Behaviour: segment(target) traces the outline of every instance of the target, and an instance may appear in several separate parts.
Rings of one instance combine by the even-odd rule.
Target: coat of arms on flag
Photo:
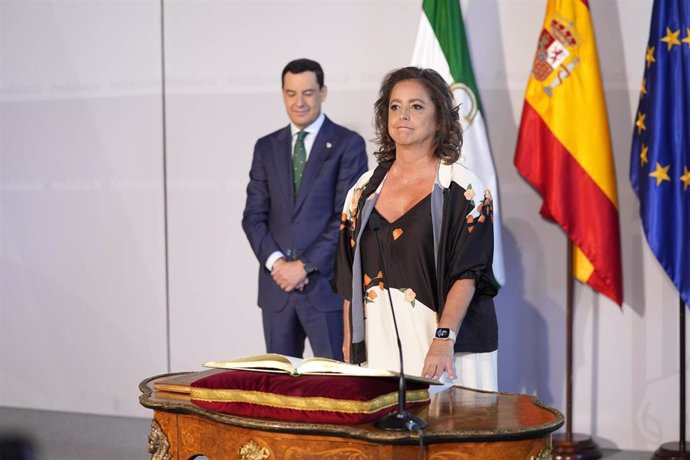
[[[469,125],[471,125],[478,111],[477,97],[470,87],[461,82],[455,82],[450,87],[456,102],[459,106],[460,113],[463,130],[467,129]]]
[[[579,42],[574,24],[554,15],[548,22],[548,26],[543,29],[539,39],[533,67],[533,76],[538,81],[543,82],[550,78],[555,71],[556,74],[552,81],[543,88],[547,95],[551,96],[554,88],[561,84],[568,77],[578,64],[580,60],[577,54]]]

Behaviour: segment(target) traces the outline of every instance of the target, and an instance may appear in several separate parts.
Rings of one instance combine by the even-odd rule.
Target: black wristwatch
[[[305,272],[306,270],[307,275],[309,275],[317,271],[316,267],[315,267],[308,262],[302,259],[301,260],[303,264]]]
[[[454,342],[457,340],[457,336],[455,332],[448,328],[439,328],[437,329],[436,329],[434,338],[437,339],[446,340],[450,340]]]

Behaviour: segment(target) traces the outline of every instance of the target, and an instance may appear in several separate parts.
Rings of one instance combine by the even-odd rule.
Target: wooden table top
[[[449,387],[431,396],[430,404],[410,410],[429,423],[423,434],[426,442],[487,441],[527,439],[543,436],[560,428],[564,422],[563,415],[555,409],[546,406],[535,397],[521,394],[482,391],[461,387]],[[145,407],[158,411],[197,415],[218,423],[266,431],[338,436],[366,440],[380,443],[403,444],[418,443],[417,433],[387,431],[376,428],[373,423],[355,424],[334,424],[312,423],[241,417],[205,410],[190,402],[189,395],[181,392],[160,390],[161,382],[179,382],[184,385],[218,370],[161,375],[148,378],[140,383],[140,403]]]

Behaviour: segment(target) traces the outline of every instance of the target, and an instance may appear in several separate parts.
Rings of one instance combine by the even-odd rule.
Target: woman
[[[471,172],[458,162],[462,140],[458,111],[449,88],[443,78],[433,70],[408,67],[391,72],[384,80],[375,107],[375,123],[379,150],[376,154],[378,166],[362,176],[348,194],[343,212],[335,270],[334,287],[344,298],[344,355],[346,361],[378,368],[398,370],[399,358],[389,301],[392,297],[401,338],[406,373],[439,379],[445,373],[455,384],[496,391],[497,322],[492,298],[496,295],[498,287],[491,270],[493,250],[492,210],[491,195]]]

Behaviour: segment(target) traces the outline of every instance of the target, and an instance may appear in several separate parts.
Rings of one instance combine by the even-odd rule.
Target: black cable
[[[424,431],[421,429],[417,429],[417,433],[419,437],[419,460],[424,460],[426,456],[425,456],[424,435]]]
[[[388,298],[397,342],[400,363],[399,376],[398,410],[385,416],[381,419],[375,422],[375,427],[387,430],[402,431],[406,429],[411,432],[417,429],[422,429],[427,426],[427,422],[415,415],[408,412],[406,406],[406,395],[407,389],[403,366],[403,351],[390,289],[389,273],[387,269],[383,248],[379,234],[379,231],[382,225],[382,218],[376,213],[372,213],[369,218],[368,224],[370,229],[374,232],[377,242],[380,257],[383,268],[383,281],[388,294]]]

